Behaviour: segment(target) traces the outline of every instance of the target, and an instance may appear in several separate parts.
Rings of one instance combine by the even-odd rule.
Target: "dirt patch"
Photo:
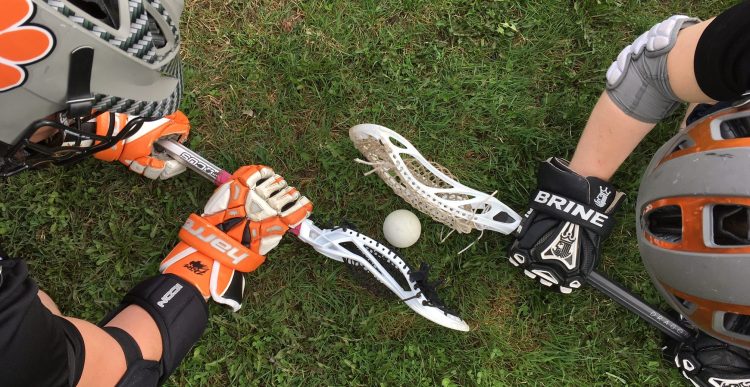
[[[488,318],[493,321],[502,324],[507,320],[511,319],[515,319],[515,316],[519,294],[517,287],[504,287],[497,290],[497,294],[490,300]]]
[[[303,22],[305,14],[299,9],[295,9],[291,15],[285,19],[281,21],[280,26],[283,31],[288,33],[292,31],[297,24]]]

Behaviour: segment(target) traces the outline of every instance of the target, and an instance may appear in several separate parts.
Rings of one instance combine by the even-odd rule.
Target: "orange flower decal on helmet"
[[[8,91],[24,84],[28,76],[26,70],[23,66],[42,60],[53,50],[55,41],[51,32],[39,26],[24,24],[33,16],[35,8],[31,0],[2,0],[0,16],[0,92]]]

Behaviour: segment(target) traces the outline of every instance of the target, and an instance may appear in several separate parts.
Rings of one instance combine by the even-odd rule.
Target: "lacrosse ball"
[[[418,240],[421,232],[421,225],[416,215],[409,211],[401,209],[394,211],[387,216],[383,225],[383,232],[386,240],[395,247],[404,248],[411,246]]]

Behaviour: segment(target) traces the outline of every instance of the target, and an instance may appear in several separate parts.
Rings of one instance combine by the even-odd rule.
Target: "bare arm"
[[[642,122],[625,114],[609,97],[605,92],[594,107],[578,144],[570,165],[572,169],[583,176],[594,176],[608,181],[615,172],[655,124]],[[675,94],[682,100],[692,102],[715,102],[701,91],[698,85],[693,68],[695,50],[700,36],[713,18],[687,28],[679,33],[676,44],[667,57],[667,66],[670,85]]]

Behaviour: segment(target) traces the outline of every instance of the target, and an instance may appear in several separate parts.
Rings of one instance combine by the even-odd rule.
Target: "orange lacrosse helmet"
[[[655,285],[671,305],[700,330],[725,342],[750,349],[750,105],[747,101],[703,117],[678,133],[657,151],[642,179],[636,207],[639,249],[644,263]]]

